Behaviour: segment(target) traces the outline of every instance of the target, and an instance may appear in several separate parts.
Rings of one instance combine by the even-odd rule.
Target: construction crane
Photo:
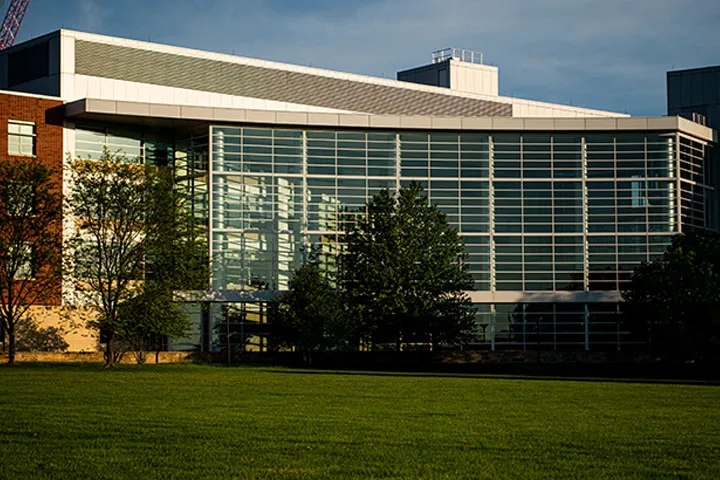
[[[24,17],[29,5],[30,0],[11,0],[3,22],[0,28],[0,51],[8,48],[14,45],[19,30]],[[0,9],[5,2],[4,0],[3,0],[0,3]]]

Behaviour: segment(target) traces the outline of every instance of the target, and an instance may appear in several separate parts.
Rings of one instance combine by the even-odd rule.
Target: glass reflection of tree
[[[508,313],[508,328],[510,333],[509,338],[511,343],[523,344],[524,346],[525,340],[524,308],[524,304],[518,304],[513,311]]]
[[[266,343],[266,339],[269,334],[269,329],[267,325],[271,310],[269,302],[256,301],[252,302],[235,302],[222,305],[221,318],[214,324],[215,336],[214,350],[227,352],[229,345],[231,357],[248,351],[248,347],[259,350],[264,350]],[[258,278],[254,278],[249,281],[248,291],[260,291],[269,289],[269,284]]]
[[[511,333],[510,338],[512,342],[522,344],[524,347],[532,345],[536,348],[554,348],[554,341],[549,341],[553,339],[554,331],[554,316],[552,304],[534,303],[518,304],[514,310],[508,314],[509,329]]]

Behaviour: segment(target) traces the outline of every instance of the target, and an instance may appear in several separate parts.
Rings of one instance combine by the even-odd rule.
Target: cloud
[[[79,12],[78,13],[78,26],[83,30],[91,32],[102,33],[105,27],[105,21],[111,11],[101,5],[97,0],[78,0],[77,4]]]

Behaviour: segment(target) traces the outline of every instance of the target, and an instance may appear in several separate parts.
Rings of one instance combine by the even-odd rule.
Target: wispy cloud
[[[105,2],[105,6],[101,6],[100,2],[96,0],[78,0],[78,10],[79,24],[82,29],[93,32],[102,32],[105,27],[105,21],[111,11],[107,8],[107,2]]]

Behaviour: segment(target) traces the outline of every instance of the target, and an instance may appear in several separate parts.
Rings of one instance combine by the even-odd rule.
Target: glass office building
[[[151,163],[175,162],[178,181],[191,197],[196,216],[206,225],[213,264],[212,291],[217,294],[204,313],[194,312],[196,331],[176,348],[224,349],[223,328],[230,323],[250,349],[264,349],[275,296],[286,289],[294,270],[302,264],[310,245],[319,251],[322,269],[335,270],[344,217],[360,210],[383,188],[395,190],[414,181],[423,184],[431,203],[437,204],[464,239],[475,290],[469,293],[476,304],[476,334],[472,347],[500,349],[617,349],[631,342],[619,318],[619,294],[635,266],[662,254],[678,231],[715,228],[708,144],[681,132],[556,132],[402,131],[211,125],[182,132],[157,132],[78,124],[76,131],[76,155],[85,158],[100,158],[105,147]]]
[[[222,345],[221,333],[211,326],[225,322],[228,316],[258,335],[249,342],[262,349],[266,323],[272,320],[272,298],[286,287],[309,245],[320,250],[323,269],[336,269],[343,217],[359,210],[382,188],[395,190],[414,181],[424,185],[431,203],[437,204],[464,239],[476,291],[470,293],[477,307],[476,348],[617,349],[630,342],[618,315],[619,293],[637,265],[661,255],[677,232],[714,227],[707,143],[680,132],[555,132],[403,131],[212,125],[186,133],[177,147],[176,158],[179,179],[193,192],[197,214],[207,222],[211,255],[214,261],[212,289],[223,293],[211,308],[210,325],[205,327],[206,349]]]

